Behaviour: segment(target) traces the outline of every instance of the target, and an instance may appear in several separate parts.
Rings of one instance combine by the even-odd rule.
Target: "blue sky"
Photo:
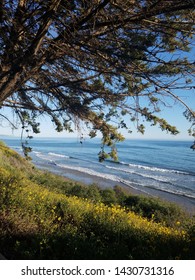
[[[146,127],[146,131],[144,135],[137,133],[134,124],[131,124],[131,128],[133,132],[132,134],[128,134],[125,130],[120,130],[126,138],[137,139],[147,139],[170,140],[193,140],[193,138],[189,136],[187,131],[191,124],[187,121],[183,115],[184,108],[178,104],[170,108],[162,108],[162,113],[161,111],[160,117],[166,118],[168,122],[172,125],[176,126],[181,133],[176,136],[174,136],[162,131],[158,126],[151,126],[150,123],[144,122],[144,124]],[[75,133],[69,133],[65,131],[60,133],[56,132],[51,120],[43,116],[39,121],[41,122],[41,133],[32,136],[37,137],[79,137],[80,133],[76,131]],[[21,131],[20,129],[12,131],[10,127],[7,122],[3,121],[0,128],[0,135],[15,136],[20,136]],[[195,97],[194,99],[195,92],[186,92],[186,96],[188,96],[185,101],[191,106],[191,108],[195,110]],[[1,110],[1,113],[3,113],[12,120],[12,114],[9,113],[8,110]],[[87,130],[83,128],[81,132],[83,133],[84,137],[87,137]]]

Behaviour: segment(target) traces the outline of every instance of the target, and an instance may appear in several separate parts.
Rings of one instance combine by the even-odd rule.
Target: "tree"
[[[1,108],[9,107],[17,115],[23,126],[30,125],[36,134],[38,130],[37,117],[42,114],[50,116],[58,131],[65,129],[71,131],[72,121],[78,125],[80,120],[90,129],[89,136],[94,137],[99,130],[102,134],[102,143],[112,147],[111,156],[116,157],[114,143],[124,138],[118,131],[119,127],[130,129],[129,123],[136,122],[138,131],[144,134],[144,126],[141,121],[143,117],[153,125],[159,125],[161,129],[177,134],[178,130],[157,115],[162,105],[167,106],[171,100],[179,102],[185,107],[185,115],[194,125],[195,113],[177,94],[176,89],[194,89],[194,58],[190,54],[193,50],[194,36],[195,0],[184,1],[178,0],[171,1],[157,0],[95,0],[91,1],[79,0],[68,1],[60,0],[0,0],[0,104]],[[103,148],[100,157],[102,161],[106,155]],[[125,121],[128,114],[129,122]],[[190,132],[194,135],[192,128]]]

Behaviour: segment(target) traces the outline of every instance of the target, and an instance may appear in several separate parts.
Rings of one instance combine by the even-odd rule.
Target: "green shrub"
[[[145,196],[139,195],[141,196],[135,195],[129,195],[124,201],[124,205],[128,207],[131,210],[140,215],[149,219],[152,219],[157,222],[161,222],[166,224],[168,226],[173,226],[180,221],[180,223],[186,219],[187,219],[187,215],[185,213],[180,207],[175,204],[167,202],[164,201],[157,198],[153,198]]]
[[[107,205],[116,204],[118,202],[117,199],[117,198],[113,189],[105,189],[100,191],[102,199],[102,202],[106,204]]]
[[[120,186],[116,185],[117,186],[114,186],[113,190],[114,190],[117,201],[118,204],[123,205],[124,205],[124,201],[125,201],[129,194],[129,192]]]
[[[76,196],[78,197],[90,199],[92,201],[96,202],[101,201],[101,197],[100,190],[95,184],[89,186],[85,186],[81,184],[76,183],[67,191],[66,192],[67,195]]]

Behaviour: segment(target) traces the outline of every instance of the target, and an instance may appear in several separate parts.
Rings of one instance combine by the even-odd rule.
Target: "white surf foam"
[[[68,156],[64,155],[50,152],[48,154],[55,157],[66,158],[71,158]]]
[[[189,173],[185,172],[172,169],[172,170],[154,167],[152,167],[141,165],[129,164],[128,163],[129,167],[133,167],[135,168],[147,170],[152,171],[162,172],[165,173],[165,172],[168,173],[173,173],[182,174],[189,175]]]
[[[92,169],[81,167],[71,166],[62,164],[58,164],[59,167],[68,169],[77,171],[90,175],[102,178],[107,179],[114,181],[120,182],[120,178],[117,176],[109,174],[103,173],[98,172]]]

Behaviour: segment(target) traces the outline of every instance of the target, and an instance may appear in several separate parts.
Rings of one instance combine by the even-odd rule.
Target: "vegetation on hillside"
[[[86,186],[59,176],[38,170],[15,152],[0,143],[0,251],[9,259],[195,259],[195,220],[175,205],[152,198],[131,195],[119,187],[104,190],[94,185]]]

